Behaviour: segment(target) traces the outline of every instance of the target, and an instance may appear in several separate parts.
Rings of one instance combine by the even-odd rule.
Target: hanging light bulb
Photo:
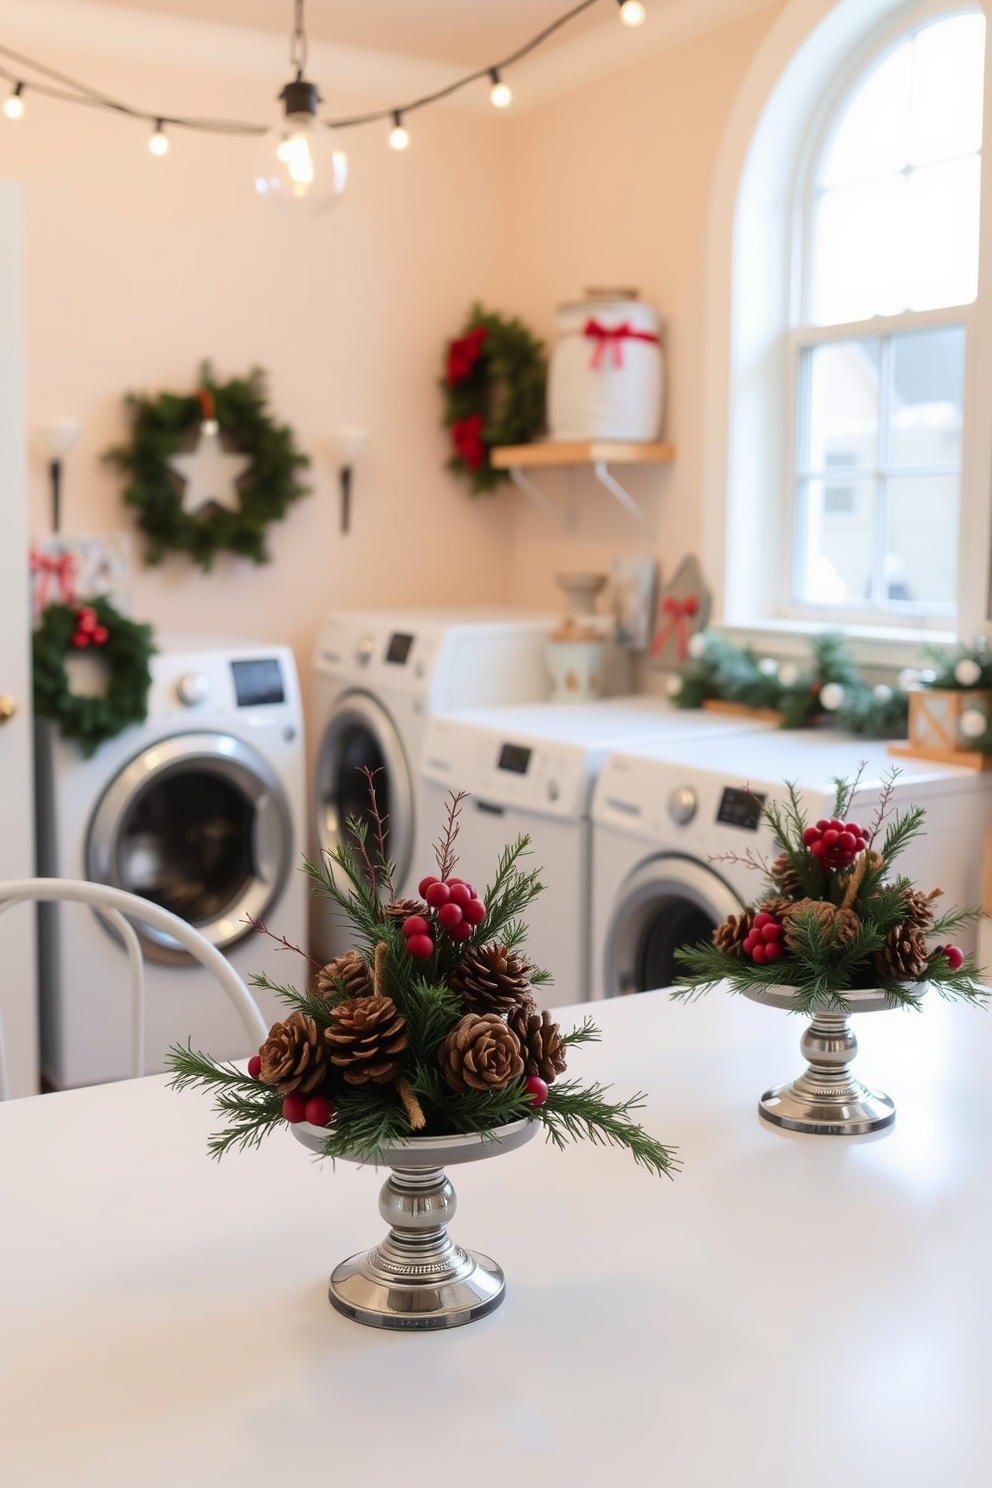
[[[169,142],[164,132],[163,121],[159,118],[156,122],[155,130],[149,141],[149,149],[152,154],[158,157],[164,156],[168,152]]]
[[[618,0],[620,7],[620,18],[622,23],[631,28],[640,26],[646,18],[646,10],[640,0]]]
[[[394,126],[389,136],[389,144],[395,151],[404,151],[409,145],[409,134],[403,125],[401,112],[397,110],[393,112]]]
[[[490,71],[492,86],[490,92],[491,103],[498,108],[506,108],[512,100],[512,93],[509,87],[502,79],[498,68],[493,67]]]
[[[294,25],[290,48],[290,61],[296,68],[296,78],[286,85],[279,96],[284,105],[285,117],[259,140],[255,180],[255,192],[289,215],[314,216],[328,209],[344,191],[347,180],[348,164],[346,153],[335,148],[330,131],[316,118],[320,98],[317,87],[303,78],[308,49],[303,15],[304,0],[295,0]]]
[[[22,94],[24,84],[17,81],[11,94],[4,103],[4,113],[10,120],[18,120],[24,115],[24,105]]]

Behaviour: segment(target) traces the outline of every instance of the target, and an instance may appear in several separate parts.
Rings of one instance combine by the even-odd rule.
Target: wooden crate
[[[898,756],[920,758],[982,770],[992,769],[992,758],[974,750],[973,741],[962,735],[960,725],[961,715],[972,708],[992,717],[992,690],[976,689],[919,689],[909,693],[909,738],[907,742],[890,743],[888,753]]]
[[[720,699],[707,699],[702,704],[703,708],[710,711],[754,718],[777,723],[782,723],[782,714],[775,710],[764,708],[756,708],[746,705]]]

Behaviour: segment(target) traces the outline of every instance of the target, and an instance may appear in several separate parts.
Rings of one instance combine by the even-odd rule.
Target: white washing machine
[[[892,806],[899,811],[916,802],[926,808],[925,836],[908,845],[897,866],[925,887],[943,887],[946,907],[979,904],[982,839],[992,815],[992,781],[982,772],[888,755],[885,745],[837,733],[775,731],[728,740],[702,738],[688,746],[672,741],[645,744],[609,755],[600,773],[593,802],[593,962],[600,974],[600,995],[612,996],[671,985],[680,971],[673,954],[678,947],[709,938],[718,922],[762,894],[762,875],[740,863],[725,862],[725,854],[745,855],[749,848],[770,863],[777,853],[752,792],[764,799],[786,800],[785,779],[799,786],[811,822],[831,814],[835,778],[852,779],[864,762],[865,769],[849,815],[865,827],[871,821],[885,777],[897,766]],[[966,951],[974,948],[974,928],[954,936]]]
[[[532,840],[531,856],[523,866],[539,868],[546,888],[527,912],[529,956],[553,975],[555,985],[541,996],[551,1007],[587,999],[591,992],[589,963],[591,795],[598,771],[609,750],[640,740],[660,738],[687,740],[767,730],[770,724],[708,712],[676,709],[657,697],[627,697],[583,705],[502,708],[432,719],[427,726],[421,760],[427,833],[434,838],[444,819],[447,794],[451,789],[471,792],[463,807],[457,848],[461,870],[482,893],[505,844],[526,833]]]
[[[550,694],[543,648],[556,622],[555,617],[502,610],[333,611],[325,617],[313,660],[312,726],[313,846],[324,854],[340,843],[348,818],[369,819],[365,768],[375,770],[379,805],[388,817],[388,850],[396,865],[396,893],[409,893],[427,869],[433,827],[423,837],[417,768],[426,720],[433,714],[492,705],[543,700]],[[350,938],[325,900],[314,901],[313,945],[324,962],[350,946]]]
[[[103,744],[89,760],[44,722],[37,728],[39,873],[108,883],[146,897],[185,918],[226,954],[245,980],[256,971],[300,986],[307,969],[274,941],[251,930],[244,917],[253,915],[298,946],[306,942],[307,881],[299,868],[305,843],[305,755],[301,701],[292,652],[286,647],[161,638],[153,661],[147,720]],[[40,978],[43,1073],[59,1089],[125,1077],[129,1072],[129,980],[126,950],[97,915],[76,905],[44,905],[40,919]],[[167,934],[138,925],[146,961],[146,1071],[161,1070],[168,1045],[182,1040],[222,1058],[249,1054],[244,1030],[221,988]],[[275,1018],[283,1006],[265,994],[255,993],[265,1015]]]

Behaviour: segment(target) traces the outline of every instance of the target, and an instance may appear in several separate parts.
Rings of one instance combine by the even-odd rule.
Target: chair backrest
[[[143,1075],[144,1039],[144,967],[140,942],[130,921],[136,919],[169,934],[213,975],[234,1006],[254,1045],[263,1043],[269,1030],[255,1001],[230,962],[192,926],[173,913],[148,900],[118,888],[92,882],[55,878],[38,878],[0,883],[0,915],[16,904],[31,901],[68,901],[86,904],[107,918],[127,947],[131,977],[131,1077]],[[0,1100],[8,1099],[9,1089],[2,1021],[0,1021]]]

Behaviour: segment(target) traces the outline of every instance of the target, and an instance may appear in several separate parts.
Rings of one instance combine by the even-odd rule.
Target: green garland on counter
[[[151,677],[149,661],[155,650],[150,626],[126,619],[106,598],[98,597],[82,605],[49,604],[33,637],[34,708],[37,715],[55,722],[62,737],[77,742],[84,756],[91,756],[99,745],[146,718]],[[89,653],[99,655],[109,669],[108,688],[106,696],[87,696],[71,692],[66,665],[67,655]]]

